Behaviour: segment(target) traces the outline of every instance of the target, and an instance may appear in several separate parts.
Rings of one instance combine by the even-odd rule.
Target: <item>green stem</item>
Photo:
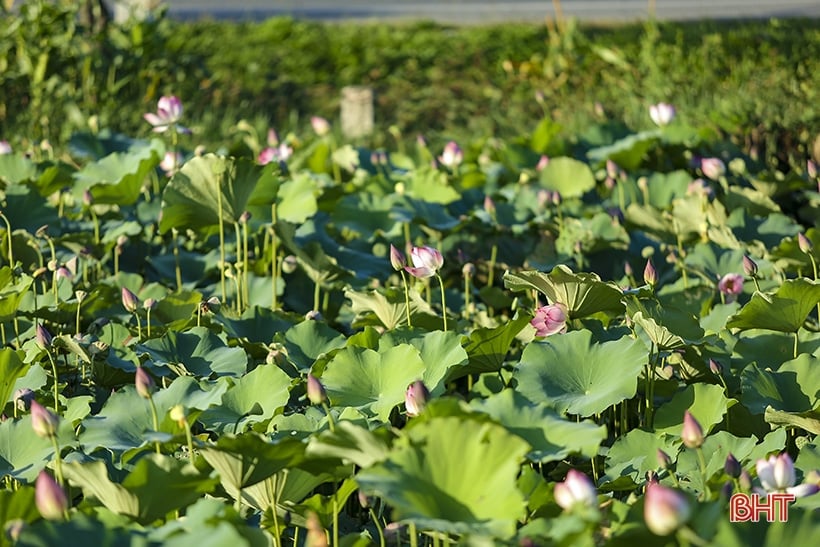
[[[793,357],[796,359],[798,356],[798,331],[794,331],[794,338]]]
[[[411,522],[409,525],[410,547],[418,547],[418,543],[417,530],[414,522]]]
[[[314,296],[313,309],[317,311],[320,309],[320,297],[321,289],[319,281],[317,280],[314,287]]]
[[[699,464],[703,482],[704,487],[703,498],[704,501],[709,498],[709,488],[707,483],[708,479],[705,459],[702,448],[698,447],[696,450],[698,457]]]
[[[332,504],[333,506],[333,541],[332,545],[339,545],[339,528],[338,515],[339,511],[337,493],[334,493]]]
[[[435,274],[438,279],[440,286],[442,305],[443,329],[445,333],[447,330],[447,310],[445,298],[445,292],[442,278],[439,274]]]
[[[412,328],[411,321],[410,307],[409,292],[409,287],[407,278],[404,270],[400,270],[403,282],[405,295],[406,313],[407,324],[408,328]]]
[[[148,399],[150,408],[151,410],[153,427],[155,432],[159,432],[159,425],[158,416],[155,404],[154,405],[153,397],[149,395]],[[159,441],[154,441],[156,454],[161,454]]]
[[[221,173],[217,180],[218,221],[220,249],[220,279],[222,299],[222,304],[227,304],[226,294],[225,267],[225,245],[224,222],[222,214],[222,176]]]
[[[138,340],[142,340],[141,331],[141,322],[138,314],[135,310],[134,312],[134,316],[136,320],[138,332]]]
[[[274,543],[275,547],[281,547],[281,541],[277,510],[278,497],[277,492],[277,480],[278,474],[274,474],[272,477],[273,489],[273,494],[274,502],[272,508],[272,516],[274,523]]]
[[[188,450],[189,458],[192,462],[194,457],[193,452],[193,442],[192,437],[191,426],[186,416],[186,418],[184,423],[184,427],[186,435],[186,439]]]
[[[244,262],[242,256],[242,249],[243,251],[240,226],[238,222],[234,222],[235,236],[235,248],[236,256],[235,267],[236,273],[234,277],[234,282],[236,289],[236,305],[237,313],[241,315],[243,308],[243,293],[244,295],[243,285],[244,273],[243,268]]]
[[[331,413],[331,410],[327,402],[322,402],[322,405],[327,415],[329,428],[331,432],[335,432],[335,425],[334,420]]]
[[[383,530],[378,518],[374,512],[372,508],[367,508],[369,509],[369,513],[378,533],[379,537],[379,547],[385,547],[385,540]]]
[[[58,484],[62,487],[64,486],[64,480],[62,470],[62,465],[61,452],[56,434],[51,437],[52,443],[54,449],[55,457],[55,473]]]
[[[272,284],[272,309],[276,310],[278,306],[277,284],[278,280],[278,242],[277,235],[275,231],[276,219],[276,205],[274,202],[271,206],[271,211],[272,221],[270,229],[271,241],[271,262]]]
[[[53,400],[54,398],[53,407],[55,413],[59,414],[59,399],[58,378],[58,374],[55,361],[50,351],[46,348],[46,352],[50,362],[54,379],[53,390]]]
[[[91,205],[89,208],[92,219],[94,230],[94,239],[95,245],[100,245],[100,230],[99,219]]]
[[[243,246],[243,298],[246,308],[249,304],[249,289],[248,285],[249,277],[248,240],[248,221],[245,221],[242,226]]]
[[[177,288],[177,292],[181,292],[182,288],[182,280],[180,260],[179,250],[178,233],[177,229],[172,229],[173,247],[173,253],[175,261],[175,273]]]
[[[151,336],[151,309],[149,306],[146,311],[147,319],[146,318],[147,332],[147,337],[150,338]]]
[[[0,211],[0,216],[4,221],[6,225],[6,235],[8,239],[8,251],[12,282],[15,278],[14,270],[15,264],[13,255],[12,232],[10,222],[6,216]]]
[[[492,245],[489,267],[487,286],[492,288],[494,281],[494,273],[497,257],[498,248],[496,244]]]

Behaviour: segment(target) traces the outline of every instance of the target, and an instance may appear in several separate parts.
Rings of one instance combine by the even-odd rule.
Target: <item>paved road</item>
[[[257,19],[281,15],[329,21],[342,20],[407,20],[430,19],[445,23],[478,23],[482,22],[517,21],[541,22],[555,14],[553,0],[261,0],[167,0],[170,15],[175,18],[190,19],[205,17],[224,19]],[[820,17],[820,0],[655,0],[657,18],[668,20],[685,20],[711,18],[757,18]],[[628,21],[646,18],[649,0],[564,0],[560,3],[565,17],[574,17],[586,21]]]

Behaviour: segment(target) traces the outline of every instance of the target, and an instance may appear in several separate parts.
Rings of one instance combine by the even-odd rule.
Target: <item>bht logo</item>
[[[773,522],[777,521],[784,522],[788,521],[788,504],[796,499],[795,494],[777,493],[772,493],[765,496],[759,496],[754,494],[734,493],[730,499],[730,522],[745,522],[749,521],[758,522],[761,514],[765,514],[767,522]]]

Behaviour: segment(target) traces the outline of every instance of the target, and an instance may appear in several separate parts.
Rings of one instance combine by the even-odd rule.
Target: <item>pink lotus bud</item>
[[[671,534],[687,522],[691,516],[691,506],[684,494],[676,490],[657,483],[647,486],[644,502],[644,519],[650,531],[657,535],[664,536]]]
[[[421,247],[413,247],[410,253],[410,257],[414,267],[405,267],[406,271],[415,277],[423,279],[434,276],[443,265],[443,257],[439,251],[431,247],[425,246]]]
[[[269,128],[267,135],[267,143],[269,147],[275,147],[279,145],[279,138],[277,132],[273,128]]]
[[[665,103],[657,103],[659,104],[649,106],[649,111],[650,117],[655,124],[661,127],[668,125],[674,118],[676,114],[675,106]]]
[[[156,299],[152,298],[147,298],[143,303],[143,308],[147,310],[153,309],[156,305],[157,303]]]
[[[32,428],[36,435],[42,438],[51,438],[56,436],[59,423],[59,417],[50,410],[39,404],[35,399],[30,402],[31,422]]]
[[[771,492],[782,491],[795,485],[796,479],[795,471],[792,459],[787,453],[784,452],[776,456],[772,455],[767,459],[759,459],[756,463],[757,474],[763,488],[767,492]]]
[[[312,405],[320,405],[327,401],[327,395],[324,387],[318,378],[309,373],[307,377],[307,396]]]
[[[747,276],[754,277],[757,275],[758,269],[757,263],[753,260],[747,255],[744,255],[743,260],[743,265],[744,271]]]
[[[450,141],[445,146],[441,156],[438,158],[441,164],[449,168],[454,168],[461,164],[463,160],[463,153],[461,149],[455,141]]]
[[[718,288],[721,293],[728,296],[736,296],[742,292],[743,288],[744,279],[742,275],[734,273],[730,273],[723,276],[718,283]]]
[[[13,151],[11,145],[5,140],[0,140],[0,155],[2,155],[11,154]]]
[[[654,286],[657,282],[657,274],[655,269],[652,263],[651,259],[648,259],[643,273],[644,281],[647,285]]]
[[[672,461],[669,455],[664,451],[660,449],[657,449],[656,455],[659,468],[665,470],[671,468],[672,464]]]
[[[86,207],[91,206],[94,202],[94,200],[91,192],[87,189],[86,188],[83,192],[82,202]]]
[[[35,336],[38,347],[42,349],[47,349],[51,347],[53,338],[47,329],[40,323],[38,323],[35,330]]]
[[[330,133],[331,129],[331,126],[327,119],[317,116],[312,116],[310,122],[311,120],[311,125],[315,133],[320,137],[322,137]]]
[[[807,174],[809,178],[816,178],[818,175],[818,168],[816,163],[810,159],[808,160],[807,161]]]
[[[46,471],[42,470],[38,475],[35,484],[35,504],[42,517],[48,520],[59,520],[63,519],[68,508],[68,500],[64,491],[50,475]]]
[[[683,426],[681,433],[681,439],[686,447],[691,449],[698,448],[703,445],[704,439],[704,433],[699,423],[692,415],[689,410],[686,410],[684,415]]]
[[[468,262],[463,265],[462,269],[462,273],[465,278],[471,278],[475,275],[476,269],[475,264]]]
[[[156,385],[153,379],[143,367],[137,367],[135,378],[135,385],[137,393],[143,398],[150,399],[156,389]]]
[[[287,255],[282,262],[282,272],[288,274],[295,272],[298,266],[298,259],[293,255]]]
[[[394,270],[398,271],[402,270],[405,266],[406,262],[405,257],[402,252],[398,250],[395,246],[391,244],[390,247],[390,258],[391,264]]]
[[[718,362],[713,359],[709,358],[709,367],[711,372],[716,375],[720,375],[722,372],[722,366]]]
[[[800,232],[797,237],[798,241],[798,247],[803,253],[810,254],[813,248],[813,244],[807,237],[804,233]]]
[[[557,333],[564,333],[567,329],[566,323],[568,318],[566,305],[560,303],[556,303],[552,305],[543,306],[536,310],[535,317],[529,322],[536,330],[536,336],[550,336]]]
[[[628,261],[624,263],[624,272],[625,276],[629,277],[633,276],[634,272],[634,271],[630,263]]]
[[[405,393],[405,405],[408,417],[413,417],[418,416],[425,408],[430,397],[429,391],[425,385],[421,380],[417,380],[408,386]]]
[[[726,168],[724,162],[719,158],[702,158],[700,164],[701,170],[706,177],[713,180],[718,180],[721,176],[725,174]]]
[[[535,167],[536,171],[541,171],[548,166],[549,162],[549,157],[545,155],[541,155],[538,162]]]
[[[724,470],[727,475],[733,478],[739,478],[742,471],[742,467],[739,461],[735,458],[733,454],[729,453],[726,459],[724,466]]]
[[[594,485],[587,475],[574,469],[570,469],[564,482],[555,484],[554,495],[556,503],[565,510],[569,510],[577,505],[589,507],[597,507],[597,492]]]
[[[741,490],[745,492],[749,492],[752,488],[752,481],[751,477],[749,473],[746,469],[742,469],[740,475],[738,479],[738,483]]]
[[[138,307],[139,301],[138,297],[131,291],[127,287],[122,287],[121,292],[121,297],[122,303],[124,307],[128,312],[132,313],[136,312]]]
[[[483,206],[485,211],[492,216],[496,211],[496,207],[494,202],[489,195],[485,196]]]
[[[35,393],[29,388],[20,388],[15,391],[13,397],[13,402],[17,409],[21,411],[29,411],[31,404],[35,399]]]

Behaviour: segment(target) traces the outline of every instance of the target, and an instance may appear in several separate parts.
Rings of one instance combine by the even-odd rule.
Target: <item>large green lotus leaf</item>
[[[19,353],[10,348],[0,349],[0,411],[10,399],[15,389],[15,385],[19,377],[24,376],[28,369],[28,365],[24,363],[23,359],[22,352]]]
[[[461,336],[454,332],[435,331],[407,337],[401,335],[409,331],[386,333],[379,342],[379,351],[387,351],[390,347],[407,342],[418,350],[425,367],[422,379],[433,395],[439,395],[445,391],[445,379],[451,378],[450,369],[465,366],[468,361],[468,355],[461,343]]]
[[[766,367],[776,370],[781,364],[794,359],[794,335],[775,331],[751,329],[740,333],[733,349],[733,361],[736,368],[741,369],[755,361],[765,363]],[[801,340],[799,346],[799,352],[815,353],[820,347],[816,343],[808,344]],[[802,329],[799,334],[802,337],[807,338],[810,333]]]
[[[647,471],[658,471],[657,451],[662,450],[675,461],[678,450],[672,439],[666,436],[638,429],[634,429],[617,438],[607,453],[605,465],[606,474],[599,480],[604,489],[621,489],[632,490],[635,485],[642,482]],[[623,481],[623,477],[629,477],[632,481]]]
[[[340,350],[326,366],[321,378],[333,406],[341,407],[350,406],[376,416],[383,421],[387,421],[393,408],[403,402],[407,386],[416,380],[423,378],[425,371],[425,365],[417,349],[410,344],[401,344],[380,352],[360,347],[348,347]]]
[[[7,490],[0,490],[0,522],[5,523],[18,519],[28,522],[34,522],[40,515],[35,504],[35,491],[33,487],[20,486],[15,491]],[[6,535],[0,541],[0,545],[7,546],[6,539]]]
[[[233,338],[247,339],[251,342],[268,343],[279,333],[285,332],[297,323],[301,323],[301,315],[297,321],[296,316],[289,316],[282,312],[274,311],[269,308],[255,306],[248,309],[238,318],[226,315],[219,315],[219,321],[224,325],[226,334]]]
[[[683,390],[679,392],[668,402],[658,407],[654,422],[656,431],[679,437],[683,426],[683,418],[686,410],[690,411],[693,416],[700,424],[703,430],[707,434],[715,425],[721,422],[728,408],[738,401],[726,398],[723,387],[713,384],[697,383],[688,386]]]
[[[354,194],[349,194],[341,198],[336,204],[333,211],[333,220],[335,225],[341,228],[346,229],[363,238],[370,240],[379,235],[391,234],[399,228],[398,223],[390,214],[390,210],[394,202],[393,196],[379,196],[371,193],[359,192]]]
[[[446,173],[433,169],[418,169],[413,171],[405,182],[407,195],[431,203],[443,204],[445,205],[454,202],[462,197],[453,187],[448,184],[448,178]]]
[[[53,228],[52,236],[60,223],[57,209],[49,203],[29,185],[11,185],[5,189],[5,204],[3,211],[14,231],[22,229],[32,234],[36,233],[37,229],[47,224]],[[5,222],[0,222],[4,234],[6,227]],[[15,255],[19,254],[15,246]],[[7,240],[2,244],[7,247]]]
[[[55,545],[74,545],[130,547],[163,547],[167,544],[162,542],[149,540],[145,531],[131,528],[115,527],[101,520],[95,519],[78,512],[69,521],[53,521],[42,519],[27,526],[23,530],[19,539],[15,545],[30,547],[51,547]]]
[[[349,421],[340,421],[333,431],[326,430],[317,435],[311,436],[308,442],[306,453],[308,457],[331,458],[338,458],[344,463],[352,463],[362,468],[368,468],[376,463],[386,459],[390,448],[387,428],[382,428],[372,431]]]
[[[0,477],[8,475],[15,479],[27,482],[33,482],[40,470],[44,469],[54,456],[54,450],[51,440],[39,437],[33,432],[30,414],[16,420],[10,419],[0,422]],[[59,425],[58,434],[59,446],[63,448],[77,446],[72,423],[67,420],[61,420]]]
[[[501,369],[514,339],[530,321],[530,317],[523,315],[516,315],[513,319],[493,328],[484,327],[473,330],[462,342],[469,358],[467,366],[452,370],[448,379],[452,380],[468,374],[478,374],[486,372],[496,372]]]
[[[254,221],[268,222],[272,221],[272,214],[271,205],[276,204],[276,219],[299,224],[314,215],[318,209],[316,196],[319,190],[316,178],[310,172],[302,172],[297,174],[291,179],[283,179],[276,173],[271,171],[272,165],[264,167],[265,181],[261,184],[257,184],[248,200],[248,209],[253,215]]]
[[[761,368],[754,362],[742,371],[741,378],[742,395],[741,402],[755,414],[761,414],[770,406],[777,411],[800,412],[816,409],[820,392],[820,359],[812,355],[804,354],[795,359],[785,363],[776,371]]]
[[[648,151],[657,145],[662,133],[656,129],[649,131],[645,131],[622,138],[610,145],[595,148],[587,152],[587,156],[591,162],[601,162],[610,159],[625,170],[635,170],[640,166]]]
[[[344,336],[323,322],[315,321],[303,321],[289,329],[282,335],[277,335],[277,339],[283,343],[287,351],[289,359],[302,371],[307,371],[319,357],[329,352],[344,347],[346,341]]]
[[[224,157],[211,154],[192,158],[181,167],[164,189],[159,224],[160,232],[164,233],[173,228],[180,230],[204,228],[219,225],[220,215],[230,231],[230,224],[238,221],[240,217],[247,209],[249,199],[257,184],[271,184],[274,178],[274,167],[258,166],[249,160]]]
[[[563,198],[578,197],[595,187],[595,178],[593,172],[587,164],[569,157],[551,158],[548,165],[540,171],[539,180],[543,188],[559,192]]]
[[[637,228],[641,230],[652,234],[671,243],[675,238],[674,230],[671,220],[666,212],[653,206],[634,203],[630,203],[626,208],[624,215],[628,227]]]
[[[159,164],[161,158],[164,154],[164,144],[158,139],[153,139],[150,144],[132,148],[129,152],[116,152],[89,164],[73,175],[76,181],[73,190],[75,197],[80,198],[85,190],[90,190],[95,203],[104,204],[130,205],[136,202],[147,177]]]
[[[228,347],[222,339],[205,327],[194,327],[185,332],[169,331],[159,338],[149,340],[136,347],[136,353],[146,355],[157,366],[170,368],[180,375],[192,374],[198,377],[223,376],[240,376],[245,373],[247,366],[247,356],[241,347]]]
[[[236,433],[243,430],[245,426],[269,419],[288,402],[292,379],[283,371],[275,365],[260,365],[237,381],[222,396],[221,405],[212,407],[204,411],[199,420],[208,427],[223,432],[231,432]]]
[[[393,288],[363,292],[348,289],[343,293],[351,302],[351,309],[356,315],[353,326],[382,326],[390,330],[406,323],[406,303],[404,290]],[[440,328],[442,322],[430,306],[416,290],[409,293],[411,322],[415,327],[427,327]]]
[[[459,220],[451,215],[447,209],[442,205],[438,203],[434,203],[421,199],[415,199],[409,196],[403,195],[396,199],[395,205],[391,210],[391,217],[400,223],[417,223],[440,231],[452,229],[460,224]]]
[[[305,445],[298,439],[286,438],[274,443],[269,442],[261,436],[254,433],[246,433],[239,435],[224,435],[219,438],[216,444],[200,449],[201,456],[218,472],[220,482],[227,492],[234,500],[238,499],[243,488],[257,483],[286,468],[296,464],[304,457]]]
[[[0,269],[0,322],[4,322],[12,320],[18,315],[20,308],[20,304],[33,282],[33,278],[25,274],[18,275],[15,279],[12,275],[11,269],[6,265]]]
[[[548,297],[550,303],[560,302],[567,307],[570,318],[575,319],[581,319],[600,312],[613,313],[623,313],[624,307],[621,302],[622,292],[615,284],[601,281],[600,277],[592,273],[574,273],[567,267],[563,265],[558,265],[548,274],[535,271],[525,271],[517,273],[505,273],[504,278],[505,287],[514,291],[528,290],[535,289]]]
[[[138,448],[148,444],[145,433],[154,429],[149,402],[138,395],[131,385],[109,397],[102,409],[97,415],[88,417],[81,422],[83,429],[79,436],[80,442],[87,454],[99,448],[107,449],[113,452],[123,452]],[[166,388],[155,392],[154,398],[159,420],[160,430],[164,432],[178,432],[178,426],[168,417],[168,412],[174,405],[180,404],[189,409],[201,410],[218,403],[227,386],[218,384],[208,391],[204,391],[194,378],[188,377],[178,377]]]
[[[578,253],[578,248],[583,253],[594,253],[606,250],[627,250],[629,243],[629,236],[623,226],[619,223],[613,223],[610,215],[604,212],[600,212],[588,218],[564,218],[559,235],[555,243],[557,252],[567,256],[572,256]]]
[[[106,463],[98,461],[86,463],[70,462],[64,464],[63,471],[66,479],[83,490],[84,496],[96,499],[109,510],[115,513],[130,516],[143,525],[164,517],[171,511],[181,509],[194,502],[205,493],[211,491],[219,480],[202,474],[192,465],[169,456],[150,453],[139,459],[129,474],[119,483],[114,482],[109,478]]]
[[[299,468],[294,467],[283,470],[264,480],[243,489],[242,494],[243,502],[264,513],[275,507],[279,518],[284,517],[286,513],[290,513],[289,509],[292,505],[302,501],[321,484],[333,481],[335,477],[326,473],[314,474]],[[304,523],[293,522],[297,525],[303,525]]]
[[[649,204],[658,209],[666,209],[674,199],[686,196],[687,191],[689,184],[693,181],[692,177],[688,172],[681,170],[668,173],[663,173],[655,172],[648,178],[647,185],[649,197]]]
[[[427,421],[411,428],[394,447],[388,460],[358,474],[356,480],[365,493],[378,496],[395,508],[397,520],[413,522],[421,529],[450,533],[509,538],[515,533],[517,522],[524,517],[526,504],[523,495],[515,485],[521,462],[531,448],[525,441],[498,425],[451,417],[443,417]]]
[[[624,297],[628,315],[636,325],[640,327],[654,344],[661,349],[676,349],[696,342],[703,338],[704,332],[695,316],[670,306],[665,306],[655,299],[640,299],[632,295]]]
[[[799,413],[793,413],[780,411],[776,410],[771,407],[766,407],[764,414],[765,421],[775,427],[798,427],[816,435],[820,435],[820,411],[810,411]]]
[[[592,333],[586,329],[553,336],[542,342],[531,342],[524,350],[514,374],[520,393],[535,403],[547,402],[560,411],[583,416],[591,416],[636,394],[639,375],[646,363],[648,357],[646,349],[640,341],[626,337],[602,343],[592,343]]]
[[[591,458],[597,455],[599,444],[608,437],[606,427],[596,425],[593,421],[572,422],[563,418],[545,404],[534,404],[519,393],[511,389],[507,389],[484,400],[476,400],[470,405],[477,410],[489,414],[509,431],[519,436],[531,445],[532,450],[527,456],[529,460],[544,463],[563,460],[573,454],[579,454],[585,457]]]
[[[820,283],[806,278],[786,280],[774,294],[755,292],[750,300],[740,311],[727,322],[727,327],[743,330],[756,328],[772,330],[783,332],[797,332],[804,322],[809,314],[820,301]]]
[[[14,184],[33,179],[37,176],[37,166],[28,158],[25,155],[18,153],[0,155],[0,180],[8,184]]]
[[[340,266],[339,261],[334,253],[323,247],[322,243],[327,242],[327,238],[323,238],[323,234],[315,230],[302,239],[298,239],[296,226],[290,223],[280,222],[276,226],[276,232],[282,243],[296,258],[304,271],[313,282],[323,285],[334,283],[341,285],[341,281],[348,279],[353,276],[353,272]],[[317,228],[313,222],[300,226],[301,230],[309,231],[309,227]],[[338,242],[331,242],[335,247],[339,247]]]

